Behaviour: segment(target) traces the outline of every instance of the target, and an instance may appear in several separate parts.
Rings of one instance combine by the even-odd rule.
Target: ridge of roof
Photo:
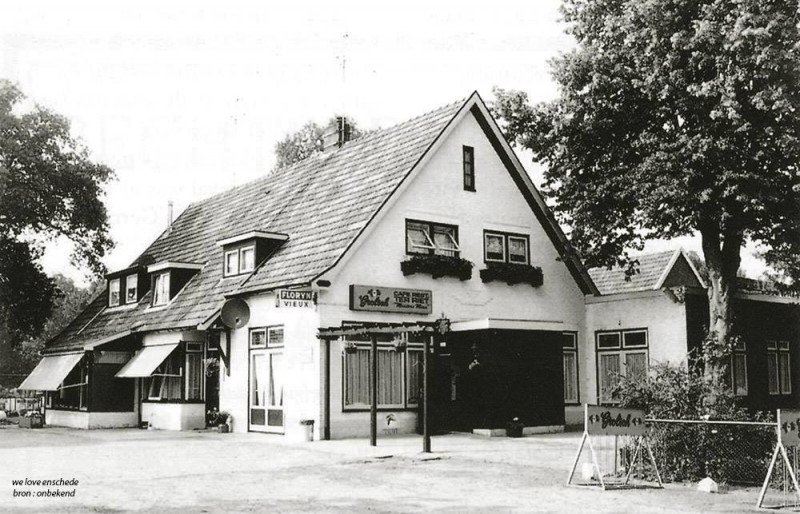
[[[207,264],[168,306],[155,311],[149,308],[150,291],[144,296],[136,307],[124,310],[106,309],[105,294],[101,294],[54,339],[48,350],[54,351],[101,339],[141,324],[148,331],[195,328],[213,316],[226,296],[236,291],[245,280],[255,288],[266,289],[308,282],[332,264],[347,247],[347,243],[371,220],[371,215],[382,203],[466,102],[460,101],[451,103],[392,126],[371,132],[332,151],[317,154],[286,167],[274,169],[265,175],[189,204],[171,224],[133,261],[138,264],[146,254],[156,262],[175,261]],[[222,254],[215,242],[226,236],[247,229],[267,230],[291,234],[290,239],[274,252],[266,265],[260,264],[252,274],[229,279],[222,276]]]

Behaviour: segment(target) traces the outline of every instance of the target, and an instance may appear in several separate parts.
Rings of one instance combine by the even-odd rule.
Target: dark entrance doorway
[[[437,370],[434,387],[438,428],[451,431],[471,431],[476,428],[504,428],[515,416],[528,426],[564,425],[562,335],[558,332],[491,329],[447,334],[447,346],[437,348]]]
[[[220,337],[219,333],[211,332],[209,336],[206,358],[205,373],[205,396],[206,412],[219,411],[219,397],[220,379],[221,359],[219,349],[219,345]]]

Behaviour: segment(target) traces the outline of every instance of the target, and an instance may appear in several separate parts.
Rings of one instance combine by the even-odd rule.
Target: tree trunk
[[[737,286],[737,275],[741,260],[740,254],[743,238],[740,233],[730,232],[723,235],[713,228],[704,228],[701,232],[703,251],[708,273],[709,324],[708,329],[709,339],[714,342],[705,354],[705,374],[707,378],[720,379],[727,363],[720,357],[727,354],[734,320],[733,301]]]

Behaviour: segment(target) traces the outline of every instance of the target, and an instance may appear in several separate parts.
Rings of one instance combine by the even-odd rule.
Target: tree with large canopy
[[[50,314],[58,293],[57,285],[44,272],[39,262],[45,243],[64,237],[74,244],[73,263],[95,274],[105,270],[101,260],[112,244],[108,234],[108,216],[103,200],[103,186],[114,177],[112,169],[92,161],[86,147],[70,135],[70,125],[67,119],[43,107],[27,103],[19,88],[6,80],[0,80],[0,362],[8,361],[10,350],[28,338],[33,338],[41,333]]]
[[[645,241],[699,234],[709,279],[710,339],[714,348],[723,351],[730,343],[733,315],[732,306],[743,245],[750,240],[762,244],[766,258],[797,284],[800,243],[800,52],[798,1],[730,0],[565,0],[561,11],[577,46],[552,60],[553,76],[561,91],[555,100],[531,106],[524,92],[496,89],[495,109],[511,141],[533,152],[534,160],[544,164],[544,189],[589,266],[620,264],[636,268],[630,251],[643,249]]]

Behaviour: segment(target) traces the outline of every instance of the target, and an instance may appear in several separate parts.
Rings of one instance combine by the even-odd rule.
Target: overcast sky
[[[112,235],[117,247],[105,259],[110,271],[125,267],[165,229],[168,201],[174,201],[176,216],[190,203],[267,173],[274,166],[274,142],[311,120],[322,122],[334,113],[345,112],[365,128],[385,127],[465,97],[476,89],[489,102],[493,86],[527,91],[533,101],[552,99],[557,93],[546,61],[574,44],[559,21],[558,1],[431,2],[408,1],[383,7],[381,2],[199,2],[137,2],[17,2],[0,8],[0,77],[17,82],[27,97],[70,118],[75,133],[90,148],[93,158],[116,170],[117,179],[106,188]],[[43,259],[44,269],[80,279],[82,273],[69,265],[69,245],[61,242]],[[650,249],[683,246],[689,249],[700,249],[695,239],[654,245]],[[747,257],[743,265],[757,275],[761,268]]]

